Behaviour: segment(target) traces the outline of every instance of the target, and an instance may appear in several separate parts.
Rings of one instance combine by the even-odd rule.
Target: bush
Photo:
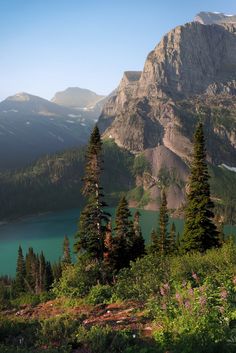
[[[89,348],[91,352],[102,353],[158,353],[157,349],[152,346],[148,343],[143,342],[140,338],[138,334],[127,330],[119,331],[115,331],[110,327],[105,327],[93,326],[90,330],[86,330],[84,327],[80,327],[80,329],[77,334],[77,340],[80,345],[84,346]]]
[[[101,304],[108,304],[112,296],[112,290],[111,286],[107,285],[102,285],[98,284],[98,285],[92,287],[87,297],[87,302],[90,304],[94,305]]]
[[[156,255],[148,255],[144,257],[137,260],[136,262],[132,262],[130,268],[121,270],[118,276],[116,286],[115,284],[113,298],[120,300],[136,300],[145,301],[150,297],[159,293],[159,288],[160,284],[167,276],[169,268],[168,259],[162,259]]]
[[[231,243],[225,244],[221,249],[213,249],[208,251],[204,254],[199,253],[187,254],[186,255],[173,257],[170,261],[170,280],[177,280],[179,281],[188,280],[193,282],[192,273],[196,273],[201,281],[205,281],[206,277],[211,277],[211,280],[219,284],[227,279],[230,280],[236,272],[236,246]]]
[[[40,327],[38,331],[38,344],[48,347],[66,347],[76,341],[76,332],[81,322],[77,319],[66,315],[62,315],[62,316],[50,318],[51,319],[46,319],[40,322]]]
[[[53,292],[57,297],[65,296],[71,298],[81,298],[87,295],[92,286],[96,285],[98,280],[100,277],[100,270],[99,266],[96,262],[92,262],[89,258],[85,257],[81,257],[76,264],[68,266],[64,269],[61,277],[58,282],[54,283]]]

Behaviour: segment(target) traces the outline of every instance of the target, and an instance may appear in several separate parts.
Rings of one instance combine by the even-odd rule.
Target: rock
[[[215,20],[210,21],[214,24],[207,25],[205,20],[200,21],[199,17],[196,21],[179,26],[167,33],[153,51],[148,55],[142,72],[125,72],[116,93],[110,97],[104,107],[98,123],[104,138],[112,138],[120,146],[125,148],[135,154],[143,153],[150,162],[153,178],[159,177],[161,168],[167,169],[168,174],[173,166],[179,173],[179,182],[174,181],[169,187],[169,193],[176,195],[168,198],[171,208],[180,207],[184,201],[185,193],[184,185],[188,174],[188,166],[191,159],[193,133],[196,122],[196,117],[199,107],[204,108],[208,161],[213,164],[218,165],[224,163],[230,166],[236,166],[236,37],[236,23],[232,20],[215,24]],[[144,188],[149,189],[151,196],[151,203],[157,198],[159,194],[143,178]]]

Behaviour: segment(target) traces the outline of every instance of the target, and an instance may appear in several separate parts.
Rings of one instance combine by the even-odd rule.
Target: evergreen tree
[[[53,277],[52,267],[50,262],[48,260],[46,263],[46,280],[45,287],[46,291],[49,291],[53,282],[54,278]]]
[[[19,246],[18,253],[17,261],[16,274],[15,284],[14,289],[16,293],[20,293],[25,291],[25,279],[26,275],[25,266],[25,262],[21,246]]]
[[[38,275],[39,279],[39,293],[46,291],[46,261],[43,253],[42,251],[39,257],[39,267],[38,271],[39,271]]]
[[[28,250],[28,252],[26,255],[26,262],[25,260],[26,268],[26,281],[27,291],[29,291],[31,293],[35,293],[36,282],[37,274],[37,262],[36,255],[34,252],[32,247],[31,246]]]
[[[136,211],[134,215],[133,221],[134,233],[133,243],[131,247],[131,258],[133,261],[142,256],[145,254],[145,241],[142,235],[142,232],[140,224],[140,215],[139,211]]]
[[[115,224],[115,228],[114,249],[113,254],[115,265],[116,270],[120,270],[121,268],[129,266],[130,261],[132,258],[132,251],[134,235],[134,229],[132,219],[130,221],[131,215],[126,198],[123,196],[120,200],[116,211]]]
[[[159,219],[159,223],[160,241],[160,253],[161,255],[165,255],[169,253],[170,251],[170,242],[168,230],[168,225],[169,219],[167,205],[167,201],[165,191],[163,190],[161,199],[161,203]]]
[[[151,242],[150,240],[149,251],[152,255],[153,254],[159,253],[160,249],[160,240],[158,234],[156,230],[152,229],[151,236],[150,234],[150,238]]]
[[[75,252],[87,252],[92,258],[100,261],[103,259],[104,247],[104,238],[107,224],[109,220],[108,218],[109,214],[104,211],[105,203],[103,197],[101,185],[102,159],[102,143],[98,127],[96,125],[91,135],[87,149],[86,158],[85,175],[83,179],[84,186],[83,189],[83,194],[87,200],[87,204],[81,213],[78,232],[76,236],[77,240],[75,247]]]
[[[177,250],[176,237],[176,227],[174,222],[172,222],[170,230],[170,253],[174,254]]]
[[[183,251],[198,251],[203,252],[210,248],[219,246],[219,239],[217,229],[212,220],[214,217],[213,209],[214,205],[210,197],[209,175],[206,160],[205,140],[204,137],[203,126],[201,122],[197,126],[194,137],[193,157],[192,161],[187,198],[187,203],[185,215],[185,223],[182,241],[182,247]]]
[[[62,263],[66,265],[67,264],[71,264],[72,260],[71,262],[70,246],[69,237],[68,239],[67,234],[64,238],[63,247],[63,252]]]

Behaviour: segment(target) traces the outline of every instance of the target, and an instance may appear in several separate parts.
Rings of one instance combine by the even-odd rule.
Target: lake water
[[[78,208],[70,210],[29,217],[24,219],[0,226],[0,275],[6,275],[14,276],[15,274],[17,252],[19,245],[21,245],[25,254],[29,247],[33,247],[34,251],[39,253],[39,252],[43,251],[47,259],[53,262],[58,260],[62,253],[62,245],[64,236],[68,235],[72,246],[74,242],[74,234],[76,233],[78,220],[80,211]],[[151,230],[157,226],[158,213],[151,211],[145,211],[141,210],[141,225],[144,236],[147,242],[150,236]],[[181,232],[183,227],[183,221],[179,220],[174,220],[177,230]],[[227,226],[226,232],[236,234],[236,228]],[[109,212],[114,216],[115,209],[109,209]]]

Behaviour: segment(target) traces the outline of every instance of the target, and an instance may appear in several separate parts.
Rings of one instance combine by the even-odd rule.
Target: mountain
[[[83,89],[78,87],[70,87],[65,90],[60,92],[57,92],[51,101],[55,103],[69,108],[73,108],[82,112],[86,112],[88,116],[92,119],[97,120],[102,110],[104,103],[105,96],[99,95],[92,91],[87,89]]]
[[[202,24],[208,25],[215,24],[228,23],[232,23],[236,24],[236,15],[232,15],[230,14],[228,15],[223,13],[217,12],[201,12],[197,14],[194,20]]]
[[[223,164],[234,169],[236,165],[236,27],[233,23],[204,25],[195,21],[175,28],[165,35],[157,46],[148,55],[142,72],[125,72],[115,95],[108,100],[104,107],[98,123],[103,133],[103,138],[113,139],[118,145],[137,155],[142,155],[149,161],[152,171],[136,181],[149,195],[149,201],[145,207],[154,208],[158,201],[160,193],[160,189],[164,184],[167,189],[169,208],[178,208],[183,205],[185,198],[185,186],[187,179],[192,148],[192,138],[197,119],[197,112],[203,112],[207,142],[208,162],[214,167]],[[159,188],[155,187],[159,182]]]
[[[42,155],[81,145],[86,143],[92,127],[93,122],[86,118],[86,114],[82,114],[75,110],[61,106],[36,96],[31,95],[27,93],[20,93],[6,99],[0,103],[0,169],[13,168],[22,167]]]

